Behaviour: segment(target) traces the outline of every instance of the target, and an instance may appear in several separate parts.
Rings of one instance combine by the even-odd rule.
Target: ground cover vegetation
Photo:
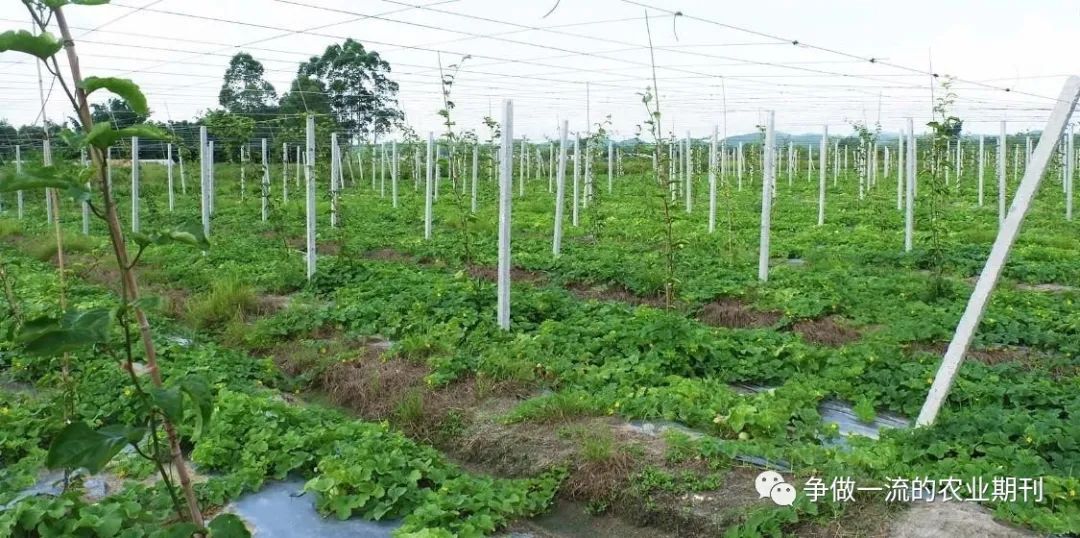
[[[85,148],[93,155],[88,168],[67,156],[60,165],[29,168],[37,183],[16,174],[10,161],[2,166],[4,214],[0,216],[0,507],[0,532],[18,536],[243,536],[247,530],[221,507],[270,480],[302,475],[321,513],[340,518],[401,519],[400,536],[482,536],[547,510],[557,494],[584,502],[593,513],[619,510],[622,488],[642,504],[684,492],[715,490],[751,457],[790,469],[795,478],[853,476],[881,485],[892,477],[1044,477],[1043,502],[987,503],[998,517],[1045,533],[1080,532],[1080,391],[1080,253],[1053,176],[1044,184],[948,402],[933,428],[883,430],[880,439],[849,437],[844,444],[818,411],[828,399],[849,402],[864,422],[884,413],[916,415],[997,229],[996,206],[978,206],[973,165],[960,177],[944,178],[957,133],[936,124],[921,181],[914,252],[903,253],[903,220],[888,176],[875,183],[849,169],[828,180],[826,225],[816,226],[817,177],[803,169],[779,181],[772,222],[774,256],[768,284],[756,279],[761,183],[757,147],[748,147],[749,170],[739,190],[732,170],[722,176],[722,225],[708,234],[703,210],[687,213],[667,198],[667,139],[624,142],[611,194],[606,191],[607,159],[591,162],[597,198],[576,227],[567,223],[560,257],[551,256],[553,200],[546,171],[531,174],[514,200],[512,321],[508,332],[495,324],[496,194],[490,144],[479,149],[478,210],[465,202],[475,134],[455,131],[450,94],[457,65],[443,73],[446,135],[432,240],[423,240],[422,144],[402,144],[398,208],[374,184],[374,147],[349,148],[337,229],[329,228],[330,192],[319,187],[319,270],[309,282],[303,263],[304,205],[300,195],[281,200],[281,181],[300,192],[290,172],[274,166],[269,219],[262,221],[259,196],[241,194],[240,166],[253,178],[263,170],[250,162],[218,165],[212,236],[191,228],[200,211],[197,188],[178,194],[170,212],[163,165],[143,165],[140,197],[145,233],[127,233],[116,212],[132,202],[126,180],[102,189],[107,166],[94,136],[168,138],[168,130],[142,123],[148,110],[138,87],[113,79],[90,79],[133,112],[131,124],[97,129],[88,106],[76,104],[87,133],[60,136],[72,155]],[[480,401],[500,396],[494,424],[542,428],[575,448],[574,457],[498,478],[463,467],[450,456],[491,448],[466,434],[478,421]],[[724,524],[730,537],[817,532],[875,502],[866,496],[851,504],[801,499],[792,508],[748,503]],[[207,117],[231,155],[259,134],[243,114],[264,113],[267,101],[249,100],[250,88],[271,99],[251,61],[235,60],[221,100],[236,109]],[[666,435],[662,466],[634,467],[645,455],[596,427],[598,420],[669,420],[705,435]],[[379,71],[387,67],[349,41],[308,62],[281,107],[305,87],[354,87],[351,57]],[[397,116],[360,110],[346,94],[323,102],[334,119],[317,128],[320,149],[337,127],[365,136],[384,131]],[[101,470],[121,479],[123,488],[101,499],[90,499],[83,482]],[[46,468],[63,471],[63,494],[23,496]],[[62,50],[59,44],[20,35],[26,50],[45,59]],[[85,237],[74,200],[100,203]],[[707,207],[705,164],[693,175],[695,207]],[[60,222],[46,222],[41,187],[50,187]],[[24,219],[10,215],[15,186],[28,197]],[[112,177],[126,178],[130,167],[115,162]],[[57,13],[64,2],[49,1],[39,14]],[[327,178],[330,164],[320,158],[315,177]],[[377,79],[380,93],[392,94],[390,80]],[[592,147],[605,148],[602,125]],[[546,142],[526,147],[548,156]],[[852,147],[863,147],[864,126]]]

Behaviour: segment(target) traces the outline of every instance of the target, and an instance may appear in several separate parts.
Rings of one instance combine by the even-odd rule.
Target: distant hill
[[[776,136],[777,145],[782,147],[787,146],[789,142],[793,142],[797,145],[804,147],[809,144],[814,145],[816,149],[820,144],[821,135],[817,133],[791,134],[777,131]],[[728,136],[726,140],[729,146],[736,145],[740,143],[749,144],[756,144],[761,142],[761,135],[755,132]],[[881,132],[878,137],[878,141],[884,143],[895,144],[899,136],[897,132]],[[626,139],[616,143],[622,147],[630,147],[649,143],[639,139]],[[841,141],[855,141],[855,135],[848,130],[839,134]],[[1011,134],[1009,138],[1027,136],[1038,139],[1040,132],[1034,131],[1023,135]],[[978,140],[978,135],[966,134],[962,137],[966,141],[973,141]],[[708,137],[698,137],[694,139],[696,143],[708,143]],[[833,134],[829,137],[834,141],[838,139],[838,134]]]
[[[793,134],[778,132],[776,136],[777,145],[786,146],[789,142],[793,142],[798,145],[814,144],[816,145],[820,144],[821,135],[812,133],[802,134]],[[761,135],[758,133],[744,133],[746,134],[731,135],[726,138],[728,145],[732,145],[741,143],[748,144],[755,144],[761,142]],[[627,139],[617,142],[621,146],[632,146],[649,143],[640,139]],[[881,141],[891,140],[895,140],[896,134],[890,134],[882,133],[880,137]],[[694,139],[696,143],[708,143],[708,137],[699,137]],[[835,135],[830,138],[836,139]],[[845,133],[845,138],[849,137]]]
[[[816,133],[795,134],[776,132],[776,140],[778,145],[785,146],[790,142],[803,146],[808,144],[812,144],[816,147],[820,145],[821,135]],[[756,143],[761,141],[761,135],[757,133],[749,133],[740,135],[730,136],[727,139],[729,144],[748,143]],[[879,135],[879,141],[895,141],[898,135],[895,133],[886,133],[884,132]],[[842,133],[840,136],[844,139],[850,138],[854,140],[854,135],[850,133]],[[838,134],[832,134],[829,138],[836,140]]]

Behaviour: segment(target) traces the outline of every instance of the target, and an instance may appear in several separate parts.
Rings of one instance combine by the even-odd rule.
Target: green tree
[[[255,130],[255,122],[251,117],[230,113],[224,110],[213,110],[204,115],[201,121],[207,126],[208,132],[219,138],[229,162],[235,162],[238,156],[238,148],[251,140]]]
[[[127,102],[121,99],[111,98],[106,101],[107,102],[91,104],[91,115],[94,123],[110,123],[115,129],[121,129],[145,122],[149,115],[140,114],[131,109]],[[76,125],[77,129],[82,125]]]
[[[14,155],[14,145],[18,143],[18,131],[6,119],[0,119],[0,161],[5,161],[13,159]]]
[[[328,99],[325,85],[318,79],[300,75],[292,83],[289,91],[281,97],[277,122],[279,127],[278,138],[275,142],[279,146],[281,141],[286,141],[293,144],[302,143],[305,139],[306,123],[306,114],[312,114],[316,115],[316,129],[318,133],[329,133],[337,128],[333,111]]]
[[[254,115],[272,112],[277,98],[276,92],[273,86],[264,79],[264,66],[247,53],[241,52],[234,55],[225,73],[222,87],[219,93],[219,104],[227,111],[234,114]]]
[[[333,111],[327,98],[326,86],[320,80],[303,75],[299,75],[291,84],[290,90],[281,97],[279,111],[282,116],[301,115],[308,113],[323,115],[332,115]]]
[[[318,80],[324,88],[326,98],[339,125],[351,134],[362,137],[386,132],[403,118],[396,99],[398,84],[387,77],[391,70],[390,65],[380,57],[377,52],[366,50],[362,44],[348,38],[343,44],[329,46],[321,56],[316,56],[301,65],[298,74],[298,79],[305,77]]]
[[[193,158],[197,151],[199,138],[199,123],[187,120],[169,121],[164,128],[171,133],[173,137],[173,142],[176,147],[174,150],[174,159],[178,159],[181,152],[183,152],[184,159],[189,161]]]

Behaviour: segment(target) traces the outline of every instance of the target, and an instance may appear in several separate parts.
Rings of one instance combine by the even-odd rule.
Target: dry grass
[[[364,257],[368,259],[379,261],[387,261],[394,262],[409,263],[413,262],[413,257],[392,248],[382,248],[365,253]]]
[[[503,390],[500,384],[482,383],[473,378],[459,381],[446,386],[432,387],[425,381],[431,369],[423,362],[394,357],[384,357],[386,346],[379,342],[369,343],[351,359],[330,363],[315,379],[315,386],[326,395],[332,403],[350,409],[368,420],[387,420],[414,438],[426,442],[441,444],[459,433],[465,419],[483,397]],[[300,370],[296,366],[283,368],[288,373]]]
[[[624,496],[630,493],[632,475],[640,470],[631,453],[620,449],[612,452],[607,458],[596,460],[586,458],[578,463],[562,485],[561,491],[568,499],[586,502],[596,506],[609,507],[622,501]]]
[[[330,255],[335,256],[340,255],[342,248],[340,241],[322,241],[316,243],[316,253],[319,255]],[[306,251],[306,239],[302,237],[299,238],[291,238],[286,240],[287,247],[297,250]]]
[[[805,341],[815,344],[836,347],[856,341],[861,337],[861,333],[857,330],[841,323],[834,317],[829,317],[799,321],[792,325],[792,330],[802,336]]]
[[[633,305],[645,305],[663,309],[666,305],[663,297],[659,295],[645,296],[638,295],[616,284],[598,285],[591,285],[583,283],[571,283],[566,286],[569,291],[580,298],[588,300],[624,302]]]
[[[627,445],[617,442],[614,431],[605,423],[601,428],[584,428],[580,427],[561,430],[577,440],[579,444],[573,470],[562,486],[562,493],[569,499],[588,503],[600,511],[605,511],[609,507],[623,499],[631,489],[631,478],[640,468]]]
[[[698,319],[705,324],[713,326],[741,329],[752,328],[764,328],[773,326],[782,318],[782,314],[778,312],[761,311],[747,305],[737,299],[725,297],[706,304],[698,315]]]
[[[970,348],[964,358],[990,366],[1001,364],[1014,364],[1028,370],[1036,370],[1041,369],[1047,372],[1052,379],[1060,379],[1072,377],[1080,373],[1080,365],[1070,363],[1066,361],[1057,360],[1034,349],[1022,346],[1003,346],[984,348]],[[924,343],[912,344],[911,350],[918,352],[925,352],[943,357],[948,345],[944,343],[929,344]]]
[[[548,277],[545,273],[527,270],[517,267],[511,267],[510,276],[512,282],[522,282],[536,284],[541,284],[547,281]],[[473,277],[490,281],[497,281],[498,278],[497,267],[493,266],[488,266],[470,265],[467,269],[468,274]]]
[[[869,538],[886,537],[891,535],[892,521],[908,507],[902,503],[886,503],[879,499],[857,499],[853,502],[845,503],[843,514],[832,520],[824,522],[807,521],[799,523],[792,531],[795,535],[813,538]]]
[[[425,366],[403,360],[385,361],[380,356],[380,351],[374,347],[367,347],[358,359],[335,363],[328,367],[319,378],[318,385],[334,403],[355,411],[366,418],[383,419],[390,417],[411,391],[424,386],[424,379],[430,371]]]

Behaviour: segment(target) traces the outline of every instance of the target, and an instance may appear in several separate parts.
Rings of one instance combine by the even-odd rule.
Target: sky
[[[438,64],[461,66],[452,92],[457,128],[487,135],[483,116],[500,118],[503,99],[513,100],[515,137],[553,138],[562,119],[572,131],[594,130],[599,122],[618,137],[633,137],[648,116],[640,95],[653,85],[654,62],[664,132],[697,137],[753,132],[770,109],[775,112],[775,128],[781,132],[851,134],[851,122],[880,123],[883,132],[899,131],[910,116],[919,130],[930,118],[933,101],[946,93],[929,73],[953,76],[951,112],[964,119],[967,132],[995,134],[1004,119],[1010,132],[1041,129],[1067,75],[1080,73],[1074,30],[1080,21],[1080,4],[1068,1],[944,0],[867,1],[843,0],[763,0],[735,2],[700,0],[115,0],[110,5],[66,7],[85,75],[130,77],[146,91],[155,120],[190,119],[216,107],[223,74],[231,55],[244,50],[262,62],[279,94],[287,90],[300,62],[351,36],[392,64],[391,77],[400,84],[399,100],[410,125],[419,133],[441,130]],[[0,117],[18,125],[42,121],[36,63],[13,52],[0,57]],[[71,115],[69,105],[47,71],[42,81],[46,95],[45,115],[51,122]],[[29,17],[19,1],[0,2],[0,30],[30,28]]]

